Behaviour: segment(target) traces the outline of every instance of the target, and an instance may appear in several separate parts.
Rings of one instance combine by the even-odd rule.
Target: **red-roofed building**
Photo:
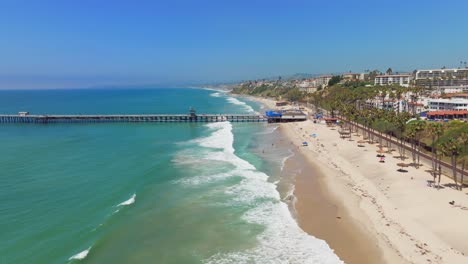
[[[449,93],[451,94],[446,94],[442,97],[445,98],[450,98],[454,99],[455,98],[468,99],[468,93]]]
[[[427,118],[431,120],[438,119],[468,119],[468,110],[464,110],[460,111],[437,111],[427,112]]]

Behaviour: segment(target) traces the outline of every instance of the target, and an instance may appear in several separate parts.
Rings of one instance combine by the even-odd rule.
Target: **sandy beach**
[[[295,212],[299,225],[309,234],[325,240],[346,263],[468,263],[468,246],[467,237],[468,209],[467,190],[458,191],[448,187],[438,190],[427,185],[427,181],[433,177],[426,171],[431,165],[426,163],[418,169],[412,167],[406,168],[407,173],[397,172],[400,160],[387,153],[386,162],[381,164],[376,156],[378,148],[375,144],[364,143],[364,147],[358,147],[358,142],[362,137],[352,135],[352,140],[339,138],[338,128],[331,128],[322,123],[314,123],[310,120],[304,122],[280,124],[280,129],[284,136],[294,144],[299,154],[289,160],[285,166],[303,166],[303,170],[295,176]],[[256,98],[262,103],[270,108],[274,109],[274,101]],[[450,184],[452,180],[443,176],[442,184]],[[305,147],[301,146],[302,141],[308,141],[309,145]],[[310,137],[311,132],[317,134],[316,138]],[[454,206],[448,203],[455,200]]]

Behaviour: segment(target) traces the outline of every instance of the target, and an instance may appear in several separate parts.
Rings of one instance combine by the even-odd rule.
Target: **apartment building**
[[[442,98],[440,99],[429,99],[428,101],[428,105],[429,111],[461,111],[468,110],[468,99],[464,98],[456,98],[448,99]]]
[[[412,76],[409,74],[396,74],[394,75],[379,75],[375,77],[374,84],[377,85],[389,85],[396,84],[405,87],[409,87]]]
[[[416,85],[426,87],[437,87],[445,88],[454,87],[458,87],[458,89],[464,89],[459,87],[468,86],[468,68],[463,69],[444,69],[422,70],[418,70],[415,75]]]
[[[317,84],[315,85],[324,87],[328,86],[328,83],[333,76],[331,75],[322,75],[324,76],[320,76],[316,78],[315,77],[316,83]]]

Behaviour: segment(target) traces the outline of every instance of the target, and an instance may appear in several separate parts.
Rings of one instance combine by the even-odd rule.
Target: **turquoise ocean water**
[[[282,199],[287,194],[278,192],[279,172],[283,162],[290,152],[281,149],[270,159],[261,158],[261,152],[275,132],[275,125],[248,123],[225,123],[181,123],[57,124],[43,125],[0,124],[0,263],[338,263],[338,259],[324,242],[306,234],[300,230]],[[33,91],[0,91],[0,113],[14,113],[19,112],[68,114],[159,113],[186,113],[189,107],[195,107],[198,113],[251,113],[263,111],[258,104],[217,91],[198,89],[120,89],[116,90],[55,90]]]

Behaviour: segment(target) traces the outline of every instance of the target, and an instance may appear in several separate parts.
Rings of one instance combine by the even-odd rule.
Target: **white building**
[[[361,76],[361,74],[359,73],[346,73],[342,75],[342,79],[346,81],[351,81],[360,80]]]
[[[312,93],[317,91],[317,87],[316,82],[315,80],[303,80],[298,86],[299,90],[308,93]]]
[[[468,110],[468,99],[462,98],[454,98],[452,99],[429,99],[428,101],[428,105],[429,111],[457,111]]]
[[[416,83],[418,86],[431,87],[439,87],[443,88],[447,87],[447,88],[456,86],[460,87],[464,86],[468,86],[468,68],[463,69],[443,69],[421,70],[417,70],[415,77]]]
[[[316,92],[320,86],[321,87],[324,88],[328,86],[328,84],[329,80],[334,76],[328,75],[323,75],[325,76],[320,76],[312,79],[306,80],[301,81],[297,86],[299,90],[304,92],[311,93]]]
[[[418,70],[416,73],[416,80],[425,79],[436,79],[440,78],[443,79],[445,78],[450,79],[448,78],[457,79],[464,79],[468,78],[468,69],[458,69],[454,68],[456,69],[442,69],[422,70]]]
[[[391,99],[387,97],[386,96],[383,100],[381,97],[375,97],[374,99],[370,99],[366,100],[366,105],[369,107],[381,109],[388,110],[403,112],[408,111],[408,104],[409,102],[405,100],[401,100]]]
[[[397,74],[395,75],[379,75],[375,77],[375,85],[388,85],[397,84],[404,87],[409,87],[409,86],[412,76],[408,74]]]
[[[326,87],[333,76],[331,75],[322,75],[324,76],[320,76],[316,78],[315,77],[316,83],[316,85],[319,86]]]

